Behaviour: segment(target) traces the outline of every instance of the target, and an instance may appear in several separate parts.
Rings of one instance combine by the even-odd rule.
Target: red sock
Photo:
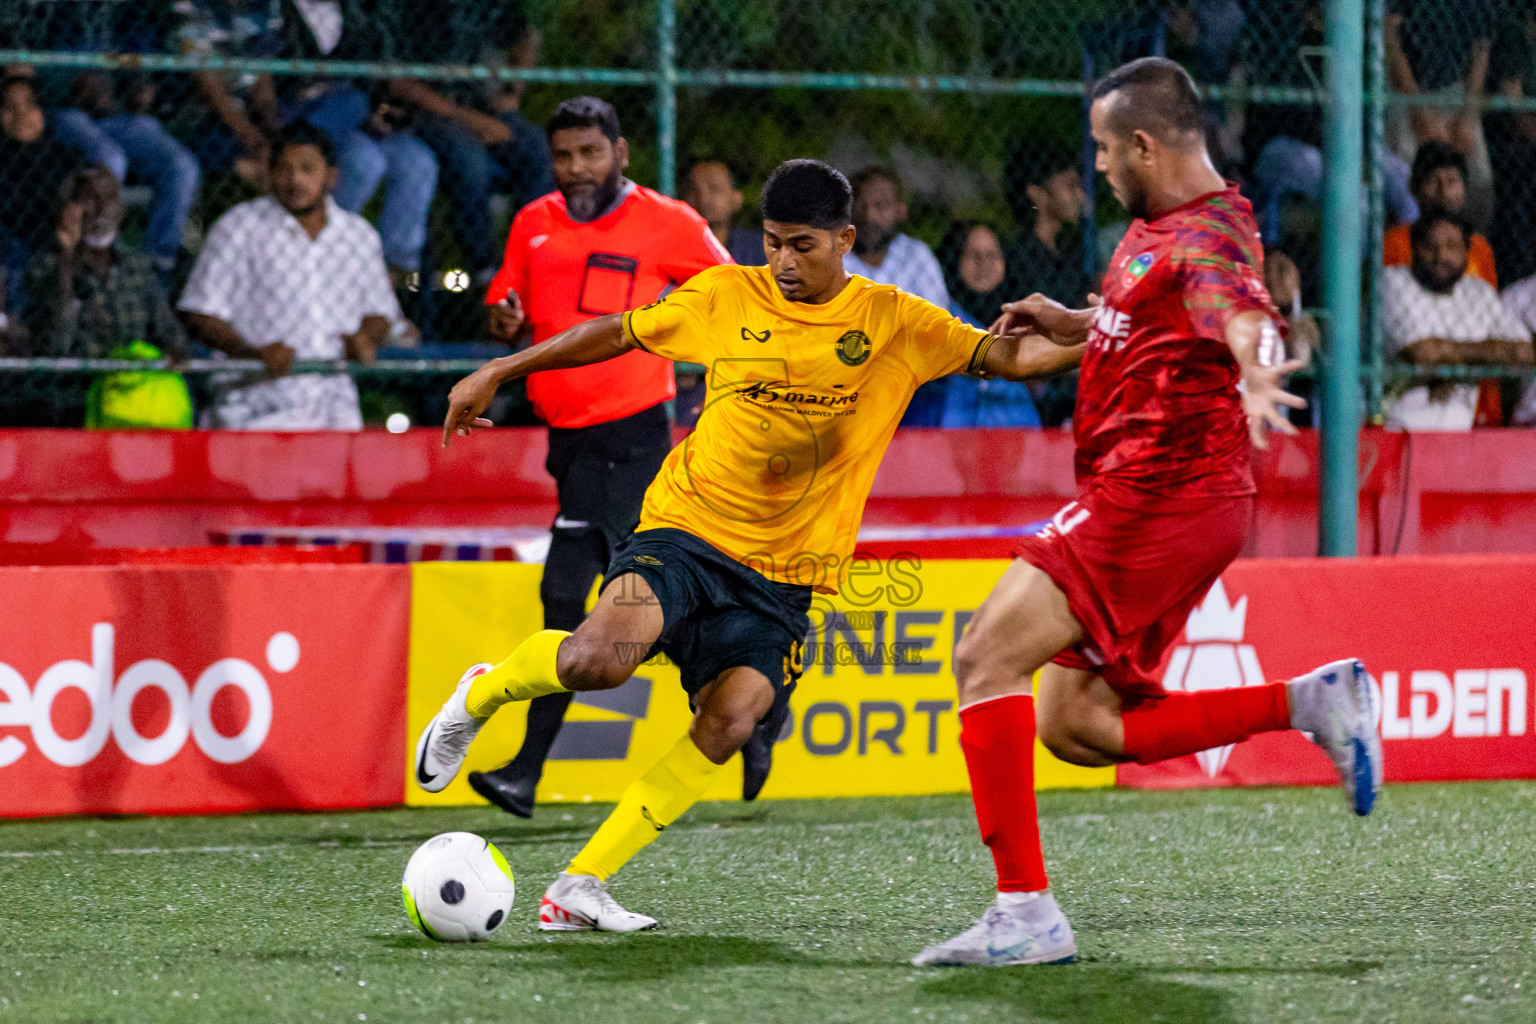
[[[1291,728],[1285,682],[1190,693],[1173,693],[1144,701],[1121,715],[1124,727],[1124,754],[1139,764],[1147,764],[1237,742],[1257,733]]]
[[[982,838],[993,854],[998,876],[998,890],[1005,892],[1032,892],[1048,888],[1039,833],[1033,772],[1035,725],[1033,698],[1026,693],[984,701],[960,710],[961,744],[970,777],[972,794]]]

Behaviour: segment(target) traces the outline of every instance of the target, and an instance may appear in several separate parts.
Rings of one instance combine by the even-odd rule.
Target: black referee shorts
[[[583,428],[549,428],[546,468],[556,481],[559,504],[541,586],[547,628],[572,629],[580,622],[593,581],[605,570],[617,548],[639,523],[644,495],[671,448],[671,424],[663,403],[627,417]]]
[[[692,700],[703,687],[729,668],[750,667],[764,674],[775,689],[775,700],[764,721],[781,720],[802,670],[802,644],[810,629],[811,587],[772,581],[684,530],[659,528],[634,533],[618,550],[602,583],[605,589],[618,577],[634,572],[644,579],[660,602],[664,617],[663,631],[647,657],[664,652],[679,668],[682,685]]]

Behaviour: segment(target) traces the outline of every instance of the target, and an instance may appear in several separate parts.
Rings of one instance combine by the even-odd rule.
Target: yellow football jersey
[[[768,268],[726,265],[707,269],[661,300],[623,315],[625,335],[648,351],[673,360],[704,364],[707,370],[707,398],[695,431],[672,451],[647,492],[639,530],[670,526],[690,533],[770,578],[835,594],[853,550],[862,512],[881,458],[915,390],[925,382],[961,371],[978,372],[990,336],[918,297],[855,275],[837,298],[820,305],[790,302],[782,296]]]

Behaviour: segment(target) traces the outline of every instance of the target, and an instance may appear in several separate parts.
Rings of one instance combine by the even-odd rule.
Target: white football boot
[[[1076,957],[1075,939],[1069,923],[1048,889],[1021,904],[1005,906],[994,903],[972,927],[944,943],[926,948],[911,961],[915,966],[999,966],[1071,963]]]
[[[1323,749],[1338,769],[1346,796],[1353,811],[1361,817],[1370,813],[1383,779],[1382,749],[1377,727],[1379,716],[1376,693],[1362,663],[1356,659],[1345,659],[1325,665],[1288,682],[1292,726],[1311,735],[1312,740]]]
[[[495,667],[487,663],[478,663],[464,673],[454,691],[418,739],[415,755],[415,782],[427,792],[441,792],[458,773],[471,743],[484,723],[470,714],[466,707],[467,694],[473,680]]]
[[[658,922],[650,917],[625,910],[612,898],[601,879],[588,875],[575,875],[562,872],[545,892],[540,905],[539,929],[546,931],[594,931],[630,932],[655,928]]]

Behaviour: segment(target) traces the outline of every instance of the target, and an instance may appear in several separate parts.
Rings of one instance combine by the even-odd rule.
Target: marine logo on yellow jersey
[[[871,350],[870,340],[864,332],[857,330],[852,330],[842,335],[837,342],[837,355],[844,364],[850,366],[858,366],[864,363],[869,357]]]

